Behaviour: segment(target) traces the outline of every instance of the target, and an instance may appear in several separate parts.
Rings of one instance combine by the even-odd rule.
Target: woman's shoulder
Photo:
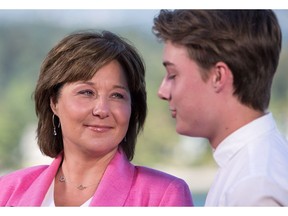
[[[1,182],[5,181],[9,182],[13,181],[17,181],[21,180],[22,181],[26,179],[36,178],[39,175],[46,169],[47,169],[48,165],[38,165],[36,166],[35,166],[24,168],[7,173],[1,176],[0,179]]]
[[[173,175],[169,173],[162,171],[161,170],[143,166],[135,166],[137,174],[137,178],[139,178],[142,180],[157,182],[161,183],[162,184],[171,184],[187,185],[185,181],[179,177]]]
[[[160,170],[147,167],[139,166],[135,166],[136,170],[134,182],[133,187],[136,192],[135,193],[139,196],[140,193],[144,198],[148,198],[144,194],[149,194],[157,200],[157,196],[161,201],[156,204],[155,203],[150,205],[169,206],[192,206],[193,204],[192,197],[189,186],[184,179],[181,178]]]

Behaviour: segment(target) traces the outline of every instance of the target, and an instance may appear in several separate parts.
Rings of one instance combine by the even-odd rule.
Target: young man
[[[154,20],[153,30],[155,35],[164,42],[163,63],[166,69],[166,73],[158,92],[160,98],[168,101],[172,117],[176,119],[176,130],[179,134],[196,137],[203,137],[208,139],[214,151],[213,155],[220,168],[208,193],[205,206],[288,206],[288,142],[278,131],[273,116],[268,110],[272,81],[277,68],[282,43],[281,31],[275,14],[270,10],[161,10],[159,14]]]

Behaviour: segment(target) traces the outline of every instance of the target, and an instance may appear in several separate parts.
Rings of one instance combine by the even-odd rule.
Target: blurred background
[[[148,115],[144,131],[139,137],[133,164],[148,166],[165,171],[184,179],[189,184],[196,206],[204,205],[205,196],[214,177],[217,168],[213,160],[210,146],[206,140],[199,138],[189,138],[176,134],[174,121],[171,117],[167,103],[157,98],[157,91],[165,71],[162,65],[162,44],[157,41],[151,30],[154,16],[158,14],[159,10],[143,10],[139,9],[115,10],[61,10],[36,9],[30,10],[7,10],[0,10],[0,175],[25,167],[40,164],[49,164],[52,159],[41,155],[36,142],[35,132],[37,121],[34,109],[33,92],[38,76],[40,66],[47,53],[58,41],[71,32],[82,30],[109,30],[126,38],[135,45],[145,61],[147,72],[146,78],[148,95]],[[280,130],[288,137],[288,89],[287,85],[288,77],[288,10],[275,10],[283,32],[283,42],[280,63],[274,81],[270,109],[274,114]]]

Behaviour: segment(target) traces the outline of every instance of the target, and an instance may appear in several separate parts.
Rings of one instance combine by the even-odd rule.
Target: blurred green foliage
[[[26,25],[14,23],[0,23],[0,132],[0,171],[5,170],[14,169],[22,167],[22,155],[19,145],[24,130],[27,125],[37,122],[34,110],[33,92],[38,76],[40,66],[46,54],[53,46],[57,42],[69,33],[82,29],[54,25],[38,22],[40,23],[31,23]],[[129,39],[137,48],[145,60],[147,71],[146,79],[147,83],[148,99],[148,115],[143,133],[139,137],[134,160],[135,163],[147,165],[166,164],[172,163],[178,160],[179,164],[182,158],[181,154],[175,156],[175,149],[179,148],[180,137],[175,133],[174,121],[171,117],[168,108],[168,104],[157,98],[157,91],[164,73],[164,69],[161,62],[162,45],[157,41],[151,32],[144,31],[138,27],[130,28],[126,27],[124,28],[113,28],[107,29]],[[280,63],[273,87],[271,106],[271,110],[276,113],[274,115],[279,122],[281,130],[287,131],[287,105],[288,93],[287,86],[288,76],[287,72],[288,66],[288,53],[287,44],[284,44]],[[185,160],[186,165],[199,165],[211,163],[211,152],[207,143],[205,146],[206,150],[202,157],[196,161],[194,160],[189,160],[189,155]]]

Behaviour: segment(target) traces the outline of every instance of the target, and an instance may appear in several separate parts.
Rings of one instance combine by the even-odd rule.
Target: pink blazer
[[[183,180],[168,174],[148,168],[134,165],[130,163],[122,152],[118,151],[108,166],[96,191],[89,206],[193,206],[191,194],[188,186]],[[32,167],[16,171],[0,178],[0,206],[41,206],[43,200],[56,174],[62,160],[62,155],[58,155],[50,166],[45,165]]]

